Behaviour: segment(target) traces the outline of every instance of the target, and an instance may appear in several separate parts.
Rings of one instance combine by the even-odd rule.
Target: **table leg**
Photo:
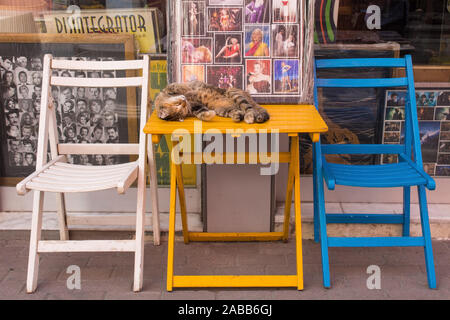
[[[285,202],[284,218],[283,235],[283,241],[286,242],[288,241],[289,235],[290,215],[292,199],[292,195],[294,184],[295,176],[294,172],[295,166],[295,155],[291,145],[291,153],[289,165],[289,169],[287,187]]]
[[[177,186],[180,204],[181,217],[182,221],[182,230],[184,239],[184,243],[187,244],[189,243],[189,233],[187,219],[186,204],[184,188],[182,172],[182,165],[180,164],[176,166],[176,172]]]
[[[169,223],[168,246],[167,274],[167,291],[172,291],[173,287],[173,276],[174,254],[175,233],[176,211],[176,193],[177,191],[176,166],[171,160],[171,165],[170,196],[170,202]]]
[[[300,185],[300,172],[299,145],[299,140],[298,136],[294,136],[296,137],[291,137],[291,149],[294,156],[293,162],[290,162],[294,169],[295,181],[294,187],[295,217],[296,248],[297,268],[297,286],[298,290],[303,290],[303,270],[302,247],[301,212]]]

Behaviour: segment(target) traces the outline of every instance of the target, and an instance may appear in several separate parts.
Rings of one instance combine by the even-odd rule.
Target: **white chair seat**
[[[77,165],[61,162],[57,162],[38,174],[24,185],[28,189],[50,192],[86,192],[117,188],[119,193],[124,193],[123,187],[124,181],[133,180],[137,177],[132,177],[133,173],[137,173],[138,165],[138,161],[123,164],[102,166],[91,166]]]

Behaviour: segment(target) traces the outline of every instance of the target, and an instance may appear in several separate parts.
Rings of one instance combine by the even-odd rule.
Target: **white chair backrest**
[[[142,60],[108,61],[83,61],[61,60],[55,59],[49,54],[45,54],[44,59],[42,89],[41,108],[37,156],[37,169],[41,168],[46,161],[47,147],[47,141],[50,141],[50,146],[52,158],[55,158],[60,155],[73,154],[89,154],[134,155],[145,156],[146,145],[147,137],[142,132],[148,117],[148,100],[149,56],[144,56]],[[140,106],[139,144],[135,143],[112,143],[108,144],[104,143],[86,144],[58,143],[58,133],[56,121],[56,106],[53,105],[53,100],[51,96],[51,86],[76,87],[114,88],[121,87],[141,87]],[[53,70],[92,71],[127,71],[136,70],[131,77],[101,78],[84,78],[52,76]],[[136,74],[142,74],[137,77]],[[129,108],[134,106],[126,106]]]

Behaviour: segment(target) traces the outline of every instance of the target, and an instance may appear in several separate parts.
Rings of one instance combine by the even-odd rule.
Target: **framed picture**
[[[245,27],[245,57],[270,57],[270,26],[262,25],[252,25]]]
[[[215,36],[215,64],[242,64],[242,33],[233,33],[221,34],[217,33]]]
[[[209,7],[208,10],[208,32],[223,32],[242,31],[242,8],[238,7]]]
[[[213,57],[212,38],[182,38],[182,63],[199,64],[209,64],[213,62]]]
[[[183,21],[182,28],[182,36],[205,36],[205,1],[190,1],[182,3],[183,17],[187,17],[181,21]]]
[[[274,23],[293,23],[297,22],[297,9],[298,5],[297,0],[273,0],[272,5],[272,11],[273,11],[272,15]]]
[[[245,0],[245,24],[263,23],[265,24],[270,23],[270,0]]]
[[[216,65],[218,66],[207,66],[207,82],[220,88],[225,89],[234,88],[243,89],[243,66],[222,66]]]
[[[0,144],[2,152],[0,167],[0,185],[13,185],[35,170],[35,165],[40,108],[43,54],[50,53],[57,59],[108,61],[134,59],[135,53],[134,39],[132,35],[119,35],[91,34],[87,37],[83,35],[62,35],[42,34],[0,34],[0,75],[1,79],[0,92],[0,121],[1,131]],[[57,108],[56,117],[60,142],[67,143],[99,143],[138,142],[138,133],[136,93],[135,88],[78,88],[53,86],[51,92]],[[89,165],[97,165],[118,163],[124,160],[119,156],[83,156],[73,157],[68,155],[68,162]],[[65,70],[54,71],[60,76],[75,77],[120,77],[133,75],[134,71],[92,72],[77,72]]]

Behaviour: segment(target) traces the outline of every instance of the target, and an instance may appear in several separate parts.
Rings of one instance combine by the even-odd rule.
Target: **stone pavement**
[[[145,260],[144,289],[140,294],[131,291],[134,258],[132,253],[57,253],[41,255],[38,288],[36,293],[30,295],[25,293],[28,241],[11,239],[0,236],[0,272],[0,299],[148,299],[217,300],[318,299],[450,299],[450,241],[433,241],[438,287],[437,291],[428,289],[422,248],[330,248],[331,275],[332,289],[323,289],[322,284],[320,246],[310,240],[303,240],[304,278],[304,290],[300,292],[293,288],[255,289],[251,288],[225,289],[218,288],[194,289],[174,289],[173,293],[165,291],[166,277],[167,241],[157,248],[150,243],[145,246]],[[295,274],[295,244],[292,237],[288,243],[277,242],[243,243],[193,243],[186,245],[181,242],[176,243],[175,274]],[[69,275],[66,271],[69,265],[78,265],[81,270],[81,290],[68,290],[66,283]],[[368,290],[366,282],[369,276],[366,269],[371,265],[378,265],[381,271],[381,289]]]

